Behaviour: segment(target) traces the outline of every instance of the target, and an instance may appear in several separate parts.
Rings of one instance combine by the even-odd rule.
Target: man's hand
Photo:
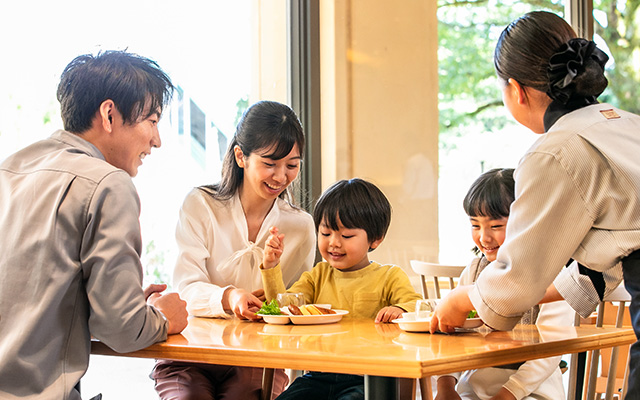
[[[149,285],[144,291],[145,300],[148,300],[149,296],[154,293],[159,293],[165,290],[166,290],[167,286],[166,284],[153,284]]]
[[[255,313],[261,308],[262,301],[252,294],[243,289],[235,288],[231,288],[226,290],[223,296],[223,307],[232,311],[238,318],[243,319],[257,320],[262,318]]]
[[[186,302],[180,298],[177,293],[169,293],[162,295],[156,291],[150,294],[147,299],[147,303],[160,311],[166,317],[168,324],[168,334],[179,334],[187,325],[187,320],[188,314],[186,308]],[[147,293],[147,289],[145,289],[145,294]]]
[[[430,332],[434,334],[437,330],[448,333],[453,332],[455,327],[462,327],[469,312],[474,309],[473,305],[470,300],[468,294],[474,285],[467,285],[465,286],[459,286],[452,291],[440,301],[431,319]]]
[[[283,252],[284,248],[284,234],[278,234],[278,229],[275,227],[273,227],[269,230],[270,234],[266,241],[263,256],[263,260],[262,265],[263,269],[269,269],[273,268],[280,262],[280,258]]]

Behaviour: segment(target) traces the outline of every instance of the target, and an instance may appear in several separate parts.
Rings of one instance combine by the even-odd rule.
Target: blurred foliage
[[[605,92],[598,98],[602,102],[608,102],[622,109],[635,113],[640,113],[640,102],[637,96],[640,79],[640,33],[638,29],[640,22],[640,0],[594,0],[594,15],[595,19],[594,30],[596,36],[602,37],[612,56],[606,66],[609,85]]]
[[[171,277],[168,271],[172,271],[172,269],[165,266],[165,250],[159,250],[156,245],[154,240],[151,240],[145,245],[144,252],[141,258],[144,270],[144,275],[143,279],[144,283],[144,287],[152,283],[164,283],[168,285],[168,288],[171,288]]]
[[[462,136],[471,131],[497,131],[516,123],[502,109],[502,100],[493,65],[493,53],[498,37],[506,25],[526,12],[534,10],[548,10],[564,16],[564,2],[559,0],[475,0],[438,0],[438,21],[439,48],[438,52],[439,74],[440,147],[445,150],[453,148],[453,138]],[[596,11],[595,33],[603,38],[613,53],[620,55],[607,65],[607,72],[610,82],[609,87],[600,98],[600,102],[608,102],[632,112],[640,113],[640,103],[635,95],[640,79],[640,39],[637,28],[640,18],[638,11],[640,0],[594,0],[594,9],[603,10],[600,14]]]
[[[236,103],[237,111],[234,123],[236,127],[240,119],[249,106],[249,102],[248,95],[246,95],[238,100]]]
[[[451,146],[450,138],[462,136],[472,130],[490,131],[499,130],[515,122],[505,116],[501,109],[502,99],[493,64],[493,53],[498,38],[503,29],[514,19],[531,10],[548,10],[562,15],[564,7],[559,0],[502,1],[494,0],[440,0],[438,4],[438,22],[439,48],[438,52],[439,74],[439,84],[440,146],[445,149]]]

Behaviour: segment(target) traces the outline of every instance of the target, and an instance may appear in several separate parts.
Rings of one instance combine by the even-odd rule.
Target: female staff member
[[[296,281],[302,272],[312,267],[315,254],[315,229],[312,217],[290,203],[288,188],[300,171],[304,141],[303,129],[293,110],[286,105],[270,101],[262,101],[249,108],[242,117],[224,160],[220,184],[195,188],[185,199],[176,231],[179,253],[174,273],[174,284],[187,302],[187,309],[191,315],[206,317],[228,317],[234,314],[241,319],[257,319],[255,313],[262,304],[262,279],[259,266],[262,261],[264,245],[271,226],[278,226],[293,250],[283,262],[283,277],[286,285]],[[263,369],[254,368],[172,362],[160,360],[153,371],[157,391],[162,399],[259,399]],[[277,394],[283,391],[288,380],[283,370],[276,370],[273,390]]]
[[[596,101],[605,88],[604,66],[608,58],[593,42],[578,38],[570,26],[560,17],[548,12],[531,12],[514,21],[502,32],[495,51],[494,62],[498,77],[503,84],[503,102],[516,120],[541,136],[521,159],[515,174],[516,196],[507,225],[506,240],[497,255],[497,259],[482,272],[475,286],[461,286],[445,298],[432,321],[431,330],[449,331],[462,324],[468,312],[475,308],[485,324],[500,330],[512,329],[524,311],[544,298],[546,288],[554,282],[544,300],[563,297],[582,315],[587,316],[609,289],[615,288],[624,274],[625,286],[632,296],[631,314],[636,335],[640,335],[640,254],[640,208],[640,117]],[[639,375],[640,348],[638,342],[632,346],[630,359],[631,377]],[[628,398],[640,398],[640,379],[630,379]],[[566,270],[561,268],[571,259],[576,260]]]

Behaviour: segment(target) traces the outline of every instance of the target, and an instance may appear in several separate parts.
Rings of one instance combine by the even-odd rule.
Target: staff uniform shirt
[[[450,374],[458,380],[456,390],[463,400],[489,400],[503,387],[509,391],[517,399],[556,400],[565,398],[562,376],[559,366],[562,356],[527,361],[516,369],[502,368],[485,368]],[[530,311],[526,322],[524,317],[519,323],[523,324],[533,324],[553,326],[572,326],[575,314],[566,301],[558,301],[538,306]],[[458,285],[469,285],[474,283],[478,273],[485,269],[488,262],[485,257],[474,259],[461,274]]]
[[[553,282],[559,291],[576,311],[585,317],[594,310],[603,295],[617,287],[622,278],[621,259],[640,247],[640,120],[639,116],[617,109],[607,104],[594,104],[563,115],[538,139],[521,160],[514,174],[516,199],[512,204],[506,234],[506,241],[501,247],[496,260],[484,270],[469,295],[474,307],[487,325],[500,330],[511,329],[518,321],[521,314],[542,298],[548,285]],[[604,272],[605,290],[599,292],[585,275],[580,273],[577,262],[594,271]],[[554,280],[563,267],[571,258],[575,262]]]
[[[307,304],[331,304],[332,308],[349,311],[349,316],[359,318],[375,318],[379,310],[387,306],[396,306],[408,312],[414,311],[416,300],[423,298],[414,289],[407,275],[399,266],[391,265],[383,265],[373,262],[364,268],[356,271],[342,271],[332,267],[328,262],[320,262],[311,271],[303,273],[300,279],[295,283],[286,292],[293,293],[303,293]],[[285,286],[282,280],[280,263],[276,267],[269,269],[262,269],[266,299],[272,299],[279,293],[285,293]]]
[[[209,194],[200,189],[194,189],[188,194],[180,211],[179,220],[176,231],[179,253],[173,277],[174,283],[183,299],[187,300],[187,308],[190,314],[205,317],[226,317],[230,315],[223,310],[222,299],[224,291],[231,286],[251,291],[263,288],[259,266],[262,262],[264,245],[269,235],[269,229],[275,225],[284,236],[286,251],[282,258],[288,265],[283,274],[285,283],[289,284],[297,279],[303,271],[311,269],[315,255],[315,227],[311,215],[302,210],[295,208],[282,199],[277,198],[272,208],[265,218],[259,231],[255,243],[248,240],[248,227],[238,194],[226,201],[216,200]]]
[[[142,288],[141,239],[139,220],[140,205],[137,193],[129,175],[106,162],[98,149],[81,137],[64,131],[57,131],[50,138],[31,145],[6,159],[0,167],[0,399],[81,399],[73,388],[88,367],[91,334],[119,353],[141,349],[167,337],[166,322],[160,312],[147,305]]]

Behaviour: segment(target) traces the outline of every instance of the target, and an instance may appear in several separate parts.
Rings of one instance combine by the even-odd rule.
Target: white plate
[[[419,320],[402,318],[391,321],[394,323],[397,323],[402,330],[409,332],[428,332],[430,329],[430,319]],[[482,319],[478,318],[470,318],[472,319],[467,319],[462,327],[464,329],[472,329],[477,328],[483,325]]]
[[[282,307],[281,311],[286,314],[280,315],[265,315],[259,314],[266,323],[280,325],[288,324],[290,322],[297,325],[327,324],[340,321],[344,315],[348,314],[348,311],[344,310],[334,310],[336,314],[310,315],[290,315],[287,307]],[[331,304],[315,304],[318,306],[331,309]]]
[[[289,317],[292,323],[298,325],[325,324],[333,323],[337,322],[341,320],[343,316],[349,313],[347,310],[339,310],[335,309],[336,314],[310,315],[290,315]]]
[[[265,322],[271,324],[275,324],[282,325],[287,324],[290,322],[289,315],[269,315],[257,314],[262,317]]]

